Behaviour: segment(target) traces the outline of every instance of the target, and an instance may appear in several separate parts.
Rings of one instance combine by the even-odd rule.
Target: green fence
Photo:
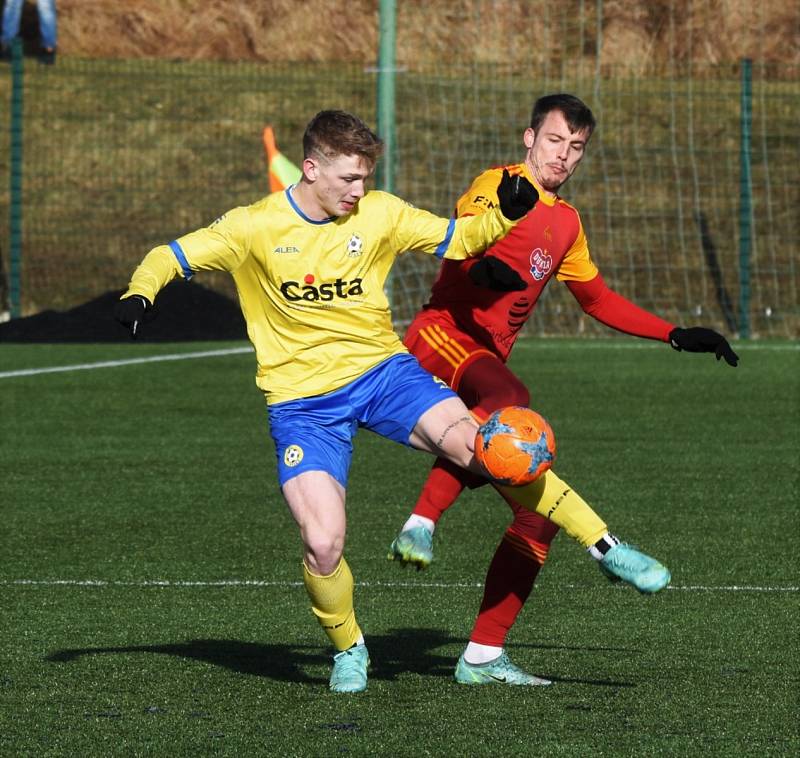
[[[679,323],[706,323],[730,334],[744,331],[755,337],[799,337],[798,272],[800,186],[798,182],[800,73],[796,67],[752,62],[747,189],[750,208],[742,206],[742,63],[710,66],[671,63],[666,71],[643,73],[607,66],[591,71],[553,67],[540,70],[509,63],[399,60],[394,85],[396,99],[394,189],[409,201],[447,216],[472,177],[486,167],[523,158],[521,138],[534,97],[552,91],[572,91],[592,105],[600,122],[586,159],[565,189],[565,197],[580,209],[593,255],[608,282],[637,303]],[[20,315],[71,308],[108,291],[123,289],[135,264],[153,246],[213,220],[228,208],[253,201],[268,192],[261,136],[264,124],[273,124],[282,152],[299,164],[302,129],[312,114],[324,107],[345,107],[374,124],[377,119],[377,67],[351,63],[233,63],[95,60],[61,57],[55,67],[24,60],[22,132],[12,130],[13,66],[0,70],[0,102],[8,104],[0,147],[1,311],[16,307]],[[551,284],[529,327],[542,334],[609,333],[583,314],[562,285]],[[424,256],[404,256],[393,282],[394,318],[403,323],[423,301],[436,266]],[[12,259],[12,193],[21,197],[20,260]],[[22,138],[21,186],[14,190],[12,139]],[[227,278],[208,276],[201,282],[231,294]],[[748,271],[741,271],[744,229]]]

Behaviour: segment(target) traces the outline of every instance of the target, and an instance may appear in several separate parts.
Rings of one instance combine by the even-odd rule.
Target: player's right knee
[[[339,538],[321,537],[306,544],[306,552],[305,561],[309,570],[319,576],[326,576],[331,574],[339,564],[343,554],[344,540]]]

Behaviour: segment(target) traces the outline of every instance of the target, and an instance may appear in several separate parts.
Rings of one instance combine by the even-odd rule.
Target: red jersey
[[[498,203],[496,190],[505,167],[513,175],[524,174],[537,188],[541,196],[534,208],[504,237],[484,253],[499,258],[516,271],[528,286],[523,291],[501,292],[474,284],[468,274],[476,259],[465,261],[445,261],[432,288],[430,299],[415,321],[451,323],[505,361],[544,288],[553,276],[566,283],[585,311],[609,326],[639,336],[666,341],[673,325],[641,309],[610,290],[605,284],[590,256],[587,242],[578,211],[560,197],[550,198],[536,183],[524,163],[490,169],[479,175],[456,203],[456,216],[476,215],[485,212]]]

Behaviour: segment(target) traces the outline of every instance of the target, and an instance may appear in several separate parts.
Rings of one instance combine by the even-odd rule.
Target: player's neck
[[[328,214],[317,200],[310,186],[301,180],[289,189],[289,194],[296,205],[307,218],[313,221],[324,221],[330,218],[330,214]]]
[[[552,191],[548,190],[541,186],[541,183],[536,179],[535,184],[536,188],[540,195],[544,195],[546,197],[550,199],[554,199],[557,197],[557,193]]]
[[[540,195],[543,195],[551,199],[557,198],[557,193],[543,187],[541,179],[531,162],[527,159],[523,162],[530,176],[535,184],[537,191]]]

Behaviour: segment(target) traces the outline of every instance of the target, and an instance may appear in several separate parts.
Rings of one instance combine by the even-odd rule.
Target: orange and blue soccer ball
[[[502,485],[520,486],[530,483],[550,469],[555,459],[556,451],[555,437],[551,426],[540,414],[526,407],[512,406],[496,410],[479,429],[475,441],[475,456],[492,478]]]

